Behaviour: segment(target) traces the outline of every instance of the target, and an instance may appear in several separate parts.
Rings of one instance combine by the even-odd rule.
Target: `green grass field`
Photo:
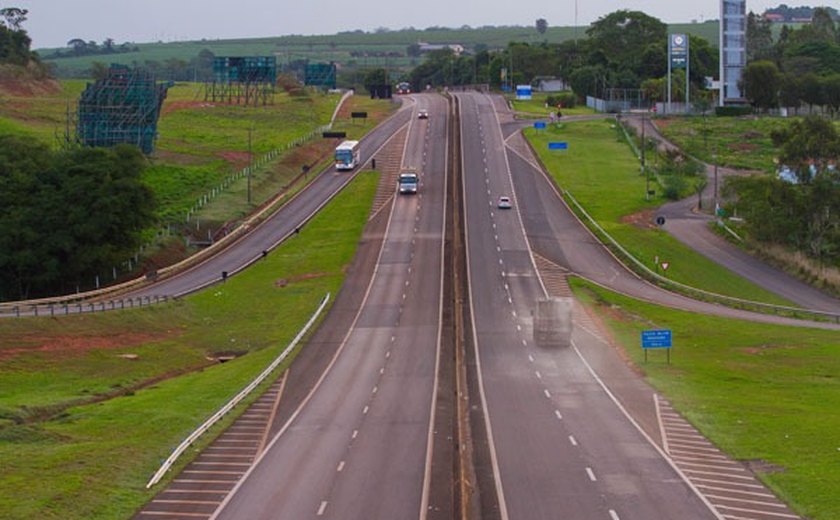
[[[546,107],[546,98],[552,94],[544,93],[534,93],[532,100],[516,100],[514,96],[507,96],[514,110],[519,113],[533,115],[539,117],[548,117],[549,113],[557,113],[557,107]],[[596,112],[584,105],[579,104],[575,107],[571,108],[562,108],[561,111],[564,116],[593,114]]]
[[[241,275],[176,303],[146,309],[50,319],[12,319],[0,321],[0,461],[0,510],[4,519],[126,519],[152,495],[143,488],[160,463],[184,437],[250,381],[288,344],[312,313],[326,292],[336,293],[354,253],[375,192],[378,175],[364,172],[299,234]],[[80,405],[78,400],[106,397],[108,392],[153,382],[151,386],[95,404]],[[207,367],[206,354],[234,351],[244,355],[229,363]],[[179,377],[167,378],[176,370],[193,370]],[[118,356],[129,353],[140,356],[134,362]],[[289,282],[284,288],[274,283],[281,278]],[[27,348],[29,352],[13,353],[17,348]]]
[[[759,475],[783,499],[808,518],[827,520],[840,519],[840,501],[836,492],[840,487],[840,381],[840,358],[837,354],[838,332],[768,325],[694,314],[660,307],[624,297],[574,278],[572,284],[578,297],[597,309],[628,356],[655,388],[662,392],[684,415],[720,448],[740,461],[763,461],[779,467],[779,471]],[[639,343],[640,330],[665,327],[673,331],[674,343],[671,366],[664,363],[664,356],[651,356],[646,364]]]
[[[789,305],[787,301],[745,280],[695,252],[652,224],[653,209],[667,201],[659,196],[645,202],[645,179],[640,175],[638,163],[623,137],[612,127],[615,123],[611,120],[564,123],[559,126],[551,126],[546,130],[525,129],[525,134],[560,187],[570,192],[594,219],[626,249],[652,270],[656,269],[655,258],[671,263],[667,273],[669,278],[691,286],[730,296],[762,302]],[[569,142],[569,149],[561,152],[547,150],[547,142],[559,140]]]
[[[777,152],[770,138],[770,132],[775,129],[785,127],[792,120],[775,117],[723,117],[709,116],[705,118],[694,115],[694,117],[679,117],[656,120],[657,127],[664,136],[692,155],[710,164],[715,163],[715,154],[720,165],[735,168],[771,172],[775,170],[774,159]]]

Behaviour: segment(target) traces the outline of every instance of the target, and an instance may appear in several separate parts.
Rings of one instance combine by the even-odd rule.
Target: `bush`
[[[715,108],[715,116],[734,117],[750,115],[754,112],[751,106],[725,106],[721,107],[719,106]]]
[[[685,177],[678,174],[666,175],[662,177],[663,191],[664,196],[670,200],[678,200],[682,197],[688,186]]]
[[[572,92],[568,91],[552,95],[550,95],[546,98],[546,102],[550,107],[573,108],[577,105],[578,99],[576,95]]]

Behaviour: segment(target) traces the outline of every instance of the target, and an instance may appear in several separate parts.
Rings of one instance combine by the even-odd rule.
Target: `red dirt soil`
[[[22,343],[30,344],[31,346],[6,349],[0,349],[0,360],[12,358],[18,355],[37,352],[44,352],[75,355],[96,349],[112,349],[137,346],[146,343],[162,339],[165,335],[158,335],[138,333],[119,333],[114,335],[104,336],[65,336],[45,337],[25,336],[20,338]]]
[[[55,80],[30,80],[0,77],[0,94],[17,97],[33,97],[59,93],[62,89],[59,83]]]

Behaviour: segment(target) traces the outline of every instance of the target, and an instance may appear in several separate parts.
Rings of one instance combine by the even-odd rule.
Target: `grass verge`
[[[729,296],[772,304],[791,305],[791,303],[757,286],[702,256],[655,226],[653,220],[655,208],[667,201],[660,197],[645,201],[645,179],[639,173],[638,163],[624,140],[613,127],[614,122],[609,120],[597,120],[552,125],[546,130],[525,129],[525,134],[539,155],[541,160],[560,187],[570,192],[599,224],[636,258],[653,270],[658,270],[655,260],[670,262],[667,277],[684,284]],[[557,140],[569,142],[568,150],[559,152],[547,150],[548,142]]]
[[[538,117],[548,117],[550,113],[557,113],[557,107],[546,106],[546,98],[552,94],[544,93],[534,93],[531,100],[517,100],[513,98],[508,98],[512,106],[514,111],[524,114],[532,114]],[[560,109],[564,116],[579,115],[589,115],[597,113],[585,105],[579,105],[575,107]]]
[[[0,508],[3,518],[79,519],[128,517],[152,496],[143,486],[160,463],[187,434],[259,373],[282,350],[310,316],[326,291],[337,292],[358,242],[376,189],[377,175],[364,171],[297,236],[275,250],[265,259],[231,280],[173,304],[148,309],[49,319],[0,320],[0,460],[4,461],[0,481]],[[93,404],[73,406],[80,400],[100,396],[117,387],[129,388],[146,383],[151,385]],[[223,351],[244,354],[232,362],[206,367],[205,356]],[[190,372],[179,377],[167,378],[176,367]],[[127,353],[139,355],[134,361],[119,356]],[[34,408],[48,413],[33,415]]]
[[[840,381],[840,358],[837,354],[838,339],[836,331],[776,326],[701,315],[657,306],[625,297],[579,279],[571,279],[571,285],[579,299],[602,315],[617,342],[654,387],[668,397],[677,408],[714,443],[737,460],[766,465],[758,476],[796,510],[809,518],[826,520],[840,518],[840,503],[836,492],[840,487]],[[646,364],[639,343],[640,330],[666,327],[674,332],[674,346],[671,365],[665,364],[663,356],[651,356]]]

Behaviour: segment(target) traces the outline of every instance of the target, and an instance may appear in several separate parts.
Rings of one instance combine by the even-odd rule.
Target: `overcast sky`
[[[524,3],[507,0],[348,0],[15,0],[0,1],[2,7],[14,6],[29,9],[29,18],[24,27],[33,39],[33,48],[64,46],[68,40],[75,38],[100,42],[109,36],[119,43],[124,41],[141,42],[273,36],[292,34],[333,34],[337,32],[360,29],[368,31],[381,27],[398,29],[411,26],[420,29],[431,26],[533,25],[537,18],[545,18],[552,27],[574,25],[576,1],[578,5],[577,21],[582,26],[618,9],[641,10],[666,22],[702,21],[719,17],[719,0],[550,0],[532,0]],[[758,12],[779,4],[782,0],[748,0],[747,9]]]

